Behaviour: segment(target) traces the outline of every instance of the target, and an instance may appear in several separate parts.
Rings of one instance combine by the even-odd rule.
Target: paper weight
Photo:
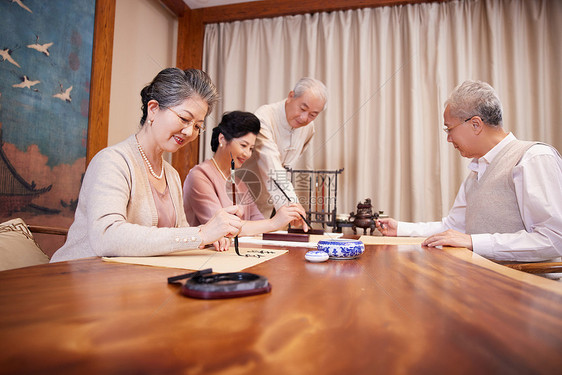
[[[314,262],[323,262],[329,259],[329,254],[324,251],[315,250],[313,251],[309,251],[305,254],[305,258],[307,261]]]
[[[332,239],[328,240],[322,240],[318,242],[317,250],[322,251],[328,254],[330,259],[354,259],[358,257],[363,253],[365,248],[363,242],[358,240],[348,239]]]
[[[181,290],[182,294],[188,297],[203,299],[219,299],[248,296],[271,292],[271,285],[265,277],[256,274],[243,272],[234,272],[232,273],[225,273],[198,275],[187,280]]]

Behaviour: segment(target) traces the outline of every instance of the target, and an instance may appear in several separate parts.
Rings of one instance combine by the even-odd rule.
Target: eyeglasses
[[[457,127],[467,122],[477,115],[473,115],[462,122],[458,124],[451,127],[443,126],[443,131],[447,134],[449,134],[451,130],[452,130]]]
[[[167,109],[174,113],[180,120],[181,123],[184,128],[191,126],[193,126],[195,130],[199,132],[199,133],[203,133],[205,130],[205,126],[203,122],[199,122],[194,119],[189,120],[181,116],[174,110],[168,107],[161,105],[160,106],[160,107]]]

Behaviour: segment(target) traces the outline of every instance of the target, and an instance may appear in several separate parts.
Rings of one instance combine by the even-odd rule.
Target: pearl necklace
[[[157,175],[154,170],[143,149],[135,136],[137,143],[138,148],[141,155],[143,159],[147,165],[150,172],[152,176],[159,180],[162,179],[164,170],[163,164],[162,162],[162,167],[160,175]],[[163,162],[163,158],[162,156],[162,160]]]
[[[224,179],[226,181],[228,181],[227,177],[224,174],[219,167],[217,163],[214,158],[213,156],[211,159],[213,162],[215,166],[221,175]]]

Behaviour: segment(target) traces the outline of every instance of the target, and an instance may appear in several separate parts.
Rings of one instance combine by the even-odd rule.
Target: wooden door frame
[[[96,153],[107,146],[108,139],[109,109],[111,85],[111,76],[116,0],[96,0],[95,6],[94,34],[90,90],[87,141],[86,166]]]

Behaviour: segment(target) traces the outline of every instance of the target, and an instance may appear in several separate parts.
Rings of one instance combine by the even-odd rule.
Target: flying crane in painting
[[[27,76],[24,75],[22,78],[22,82],[21,83],[12,85],[12,87],[21,88],[30,88],[35,85],[40,83],[40,81],[38,80],[32,80],[34,81],[29,80]]]
[[[22,0],[9,0],[13,3],[16,3],[18,5],[22,8],[31,13],[33,13],[30,8],[25,5]]]
[[[9,49],[3,49],[5,50],[0,50],[0,55],[3,59],[3,61],[7,61],[18,67],[20,67],[20,66],[11,56],[12,51]]]
[[[63,92],[63,86],[61,85],[60,84],[61,88],[61,93],[60,93],[53,95],[53,97],[58,98],[64,101],[71,102],[71,98],[70,93],[73,87],[72,85]]]
[[[31,48],[43,53],[47,56],[49,56],[49,53],[48,48],[52,46],[53,44],[53,42],[49,43],[43,44],[42,45],[37,43],[33,44],[27,45],[28,48]]]

